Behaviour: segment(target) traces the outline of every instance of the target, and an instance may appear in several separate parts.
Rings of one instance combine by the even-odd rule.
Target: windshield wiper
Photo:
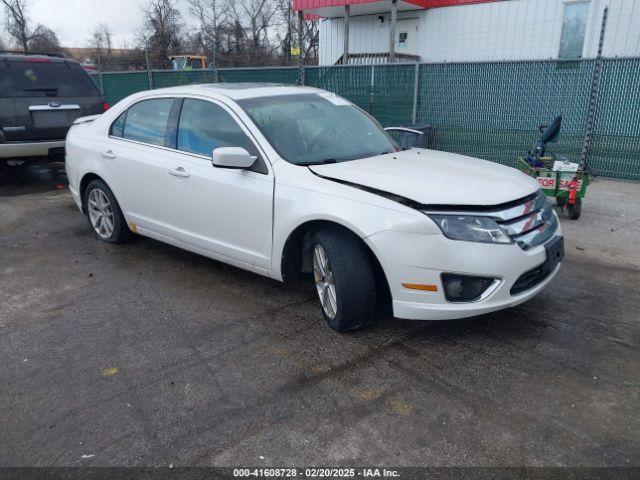
[[[40,87],[38,88],[30,88],[22,89],[23,91],[38,92],[43,92],[45,96],[56,96],[58,92],[58,88],[56,87]]]
[[[317,165],[332,164],[342,160],[343,159],[329,158],[331,159],[326,159],[310,162],[305,162],[301,163],[301,165],[310,166]]]
[[[336,163],[346,161],[356,160],[378,156],[386,154],[395,153],[395,152],[386,150],[381,152],[370,155],[360,155],[352,157],[346,157],[332,158],[326,159],[310,162],[300,163],[303,165],[319,165]]]
[[[22,90],[27,91],[53,91],[57,92],[59,88],[55,87],[39,87],[37,88],[27,88]]]
[[[371,157],[379,156],[387,154],[396,153],[393,151],[388,151],[387,150],[371,155]]]

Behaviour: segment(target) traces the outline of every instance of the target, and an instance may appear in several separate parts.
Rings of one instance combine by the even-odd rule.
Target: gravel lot
[[[575,223],[563,218],[568,256],[559,275],[542,295],[517,308],[471,319],[446,322],[412,322],[384,318],[366,330],[344,335],[330,331],[320,316],[310,281],[290,290],[277,282],[144,238],[122,247],[96,242],[85,219],[78,213],[65,186],[64,173],[55,166],[13,169],[0,174],[0,452],[0,466],[61,465],[341,465],[446,466],[453,465],[640,466],[640,184],[600,180],[591,187],[582,218]]]

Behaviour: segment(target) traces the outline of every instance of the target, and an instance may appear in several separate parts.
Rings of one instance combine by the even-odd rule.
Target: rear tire
[[[361,328],[375,318],[376,300],[376,287],[373,268],[367,251],[355,235],[347,231],[334,228],[317,231],[312,238],[312,250],[314,270],[314,278],[320,299],[322,314],[330,327],[340,333]]]
[[[575,204],[571,205],[572,204],[567,204],[568,215],[570,219],[575,220],[579,219],[581,215],[581,206],[582,202],[580,197],[575,199]]]
[[[86,189],[84,197],[84,205],[87,218],[97,238],[105,242],[119,244],[132,240],[133,234],[129,229],[121,210],[110,188],[101,180],[96,179],[90,182]]]

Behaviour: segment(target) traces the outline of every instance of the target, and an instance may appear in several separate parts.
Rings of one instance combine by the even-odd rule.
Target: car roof
[[[151,91],[155,94],[160,94],[164,95],[169,94],[187,94],[211,96],[213,97],[220,96],[226,97],[233,100],[239,100],[251,98],[286,95],[305,94],[316,94],[324,91],[316,88],[282,84],[270,83],[216,83],[214,84],[198,84],[175,87],[164,88]]]
[[[22,62],[38,61],[44,63],[79,63],[74,59],[61,56],[45,54],[34,54],[12,53],[4,53],[0,52],[0,61]]]

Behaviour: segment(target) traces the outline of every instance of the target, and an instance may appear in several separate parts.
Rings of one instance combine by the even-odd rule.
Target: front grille
[[[558,226],[558,221],[550,203],[541,191],[531,196],[526,197],[514,206],[489,213],[511,238],[516,243],[525,250],[544,243],[553,236]]]

